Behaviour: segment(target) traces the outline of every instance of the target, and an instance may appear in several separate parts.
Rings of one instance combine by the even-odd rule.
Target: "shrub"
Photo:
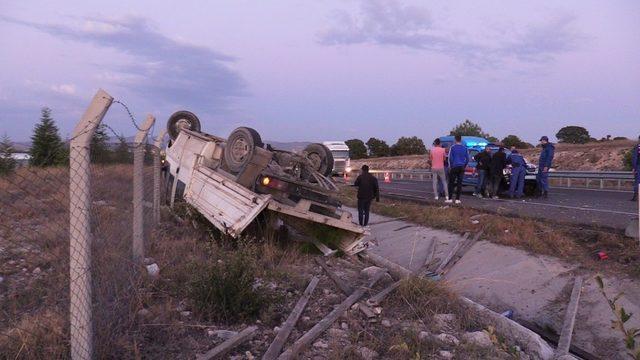
[[[191,300],[195,311],[208,320],[231,323],[257,317],[263,305],[267,302],[266,297],[259,289],[254,286],[256,278],[255,274],[257,269],[254,254],[249,247],[245,247],[229,254],[224,260],[211,259],[208,263],[191,265],[192,280],[188,283],[188,295]]]

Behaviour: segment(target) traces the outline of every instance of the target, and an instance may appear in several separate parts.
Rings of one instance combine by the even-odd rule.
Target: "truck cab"
[[[342,175],[351,171],[350,164],[349,149],[344,141],[326,141],[321,144],[327,147],[330,151],[333,157],[333,168],[332,175]]]

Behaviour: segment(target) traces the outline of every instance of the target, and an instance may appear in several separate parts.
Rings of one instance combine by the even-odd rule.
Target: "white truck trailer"
[[[333,159],[329,149],[321,144],[311,144],[300,154],[277,150],[263,144],[258,132],[250,128],[242,127],[235,129],[227,139],[201,132],[199,119],[190,111],[178,111],[170,117],[167,126],[171,139],[165,150],[166,158],[164,171],[166,179],[166,192],[169,205],[173,207],[177,201],[185,201],[192,206],[219,230],[233,237],[238,237],[257,216],[265,211],[273,212],[284,224],[304,233],[310,222],[337,229],[340,234],[337,247],[348,254],[354,254],[364,249],[362,238],[368,233],[363,228],[353,222],[351,213],[342,209],[337,197],[337,188],[329,177],[333,169]],[[319,242],[323,240],[320,231]]]
[[[351,171],[350,164],[349,148],[344,141],[326,141],[322,144],[327,147],[331,153],[334,161],[333,167],[332,174],[338,175],[342,175]]]

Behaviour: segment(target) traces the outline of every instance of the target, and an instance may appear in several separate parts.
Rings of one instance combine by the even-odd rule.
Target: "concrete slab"
[[[524,251],[480,240],[449,270],[444,279],[459,293],[497,312],[514,310],[516,319],[522,319],[555,329],[559,334],[562,324],[565,310],[569,301],[574,276],[580,274],[585,279],[577,317],[573,343],[604,358],[616,358],[625,353],[621,335],[611,328],[612,313],[594,281],[595,274],[587,272],[577,264],[569,263],[553,257],[530,254]],[[374,240],[369,250],[413,271],[421,267],[427,254],[428,245],[432,238],[437,238],[436,258],[443,258],[449,249],[462,239],[461,235],[420,226],[404,221],[394,221],[390,218],[377,215],[372,223],[370,238]],[[612,298],[623,290],[625,294],[618,300],[628,313],[640,314],[640,285],[637,280],[617,278],[604,278],[607,293]],[[640,316],[634,316],[627,323],[629,327],[640,327]]]

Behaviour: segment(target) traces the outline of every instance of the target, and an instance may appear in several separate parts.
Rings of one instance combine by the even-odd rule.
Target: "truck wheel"
[[[330,176],[333,170],[334,160],[331,152],[325,145],[317,143],[308,145],[305,149],[306,157],[310,160],[313,166],[314,170],[318,171],[325,176]]]
[[[182,110],[176,112],[171,115],[167,123],[167,131],[169,134],[171,139],[175,140],[182,129],[188,129],[194,131],[199,132],[201,128],[200,122],[197,116],[191,112]]]
[[[231,172],[236,173],[240,172],[243,168],[250,160],[255,152],[255,147],[262,147],[263,145],[260,135],[256,130],[246,127],[239,127],[232,132],[228,138],[224,150],[224,159],[227,166]]]

